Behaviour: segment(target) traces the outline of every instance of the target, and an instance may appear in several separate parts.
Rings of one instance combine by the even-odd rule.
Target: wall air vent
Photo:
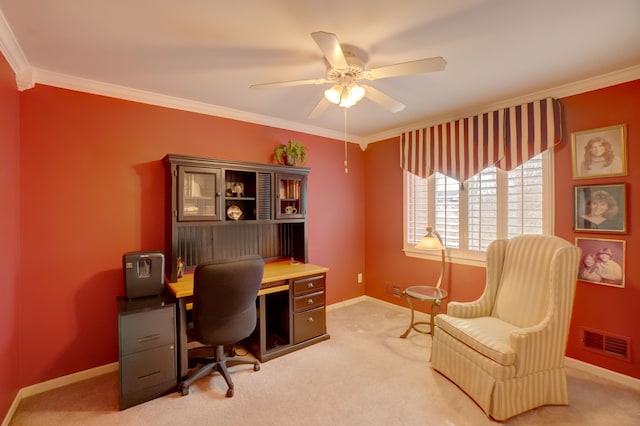
[[[609,335],[599,331],[583,328],[582,329],[582,343],[584,349],[595,352],[618,359],[621,359],[627,361],[631,361],[630,351],[630,338]]]

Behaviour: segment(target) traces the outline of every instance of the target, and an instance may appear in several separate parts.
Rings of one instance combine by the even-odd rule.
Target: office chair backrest
[[[193,309],[194,331],[197,340],[207,345],[222,345],[235,343],[250,335],[256,325],[256,298],[261,285],[264,269],[264,260],[258,256],[252,256],[212,262],[197,266],[194,275],[194,304]]]

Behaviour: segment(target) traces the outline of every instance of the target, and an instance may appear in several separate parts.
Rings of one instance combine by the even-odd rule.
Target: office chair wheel
[[[257,372],[258,371],[260,371],[260,367],[261,368],[259,363],[255,363],[253,369],[253,370]]]
[[[228,397],[229,398],[234,396],[234,390],[233,388],[229,388],[226,393],[226,397]]]
[[[179,391],[183,397],[189,394],[189,387],[184,385],[182,382],[179,387]]]

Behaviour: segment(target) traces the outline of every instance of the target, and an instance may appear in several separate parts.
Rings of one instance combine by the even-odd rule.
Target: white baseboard
[[[363,295],[357,297],[333,304],[326,306],[327,311],[344,307],[357,303],[364,301],[375,303],[395,310],[401,312],[408,314],[411,310],[407,307],[400,306],[389,302],[374,298],[370,296]],[[428,318],[430,315],[416,310],[414,313],[416,317]]]
[[[19,390],[13,402],[2,423],[2,426],[8,426],[22,399],[31,396],[61,387],[119,370],[119,362],[112,363],[60,377],[43,382],[28,386]]]
[[[326,306],[326,310],[329,311],[341,308],[357,303],[370,299],[368,296],[360,296],[350,299],[339,302],[329,305]]]
[[[569,368],[573,368],[616,383],[630,388],[636,391],[640,392],[640,379],[625,375],[600,367],[578,360],[569,357],[565,357],[565,366]]]

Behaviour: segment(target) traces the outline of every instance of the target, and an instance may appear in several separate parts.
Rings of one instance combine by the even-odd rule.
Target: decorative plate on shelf
[[[237,220],[240,218],[243,212],[242,211],[239,207],[235,205],[231,205],[227,210],[227,215],[230,219]]]

